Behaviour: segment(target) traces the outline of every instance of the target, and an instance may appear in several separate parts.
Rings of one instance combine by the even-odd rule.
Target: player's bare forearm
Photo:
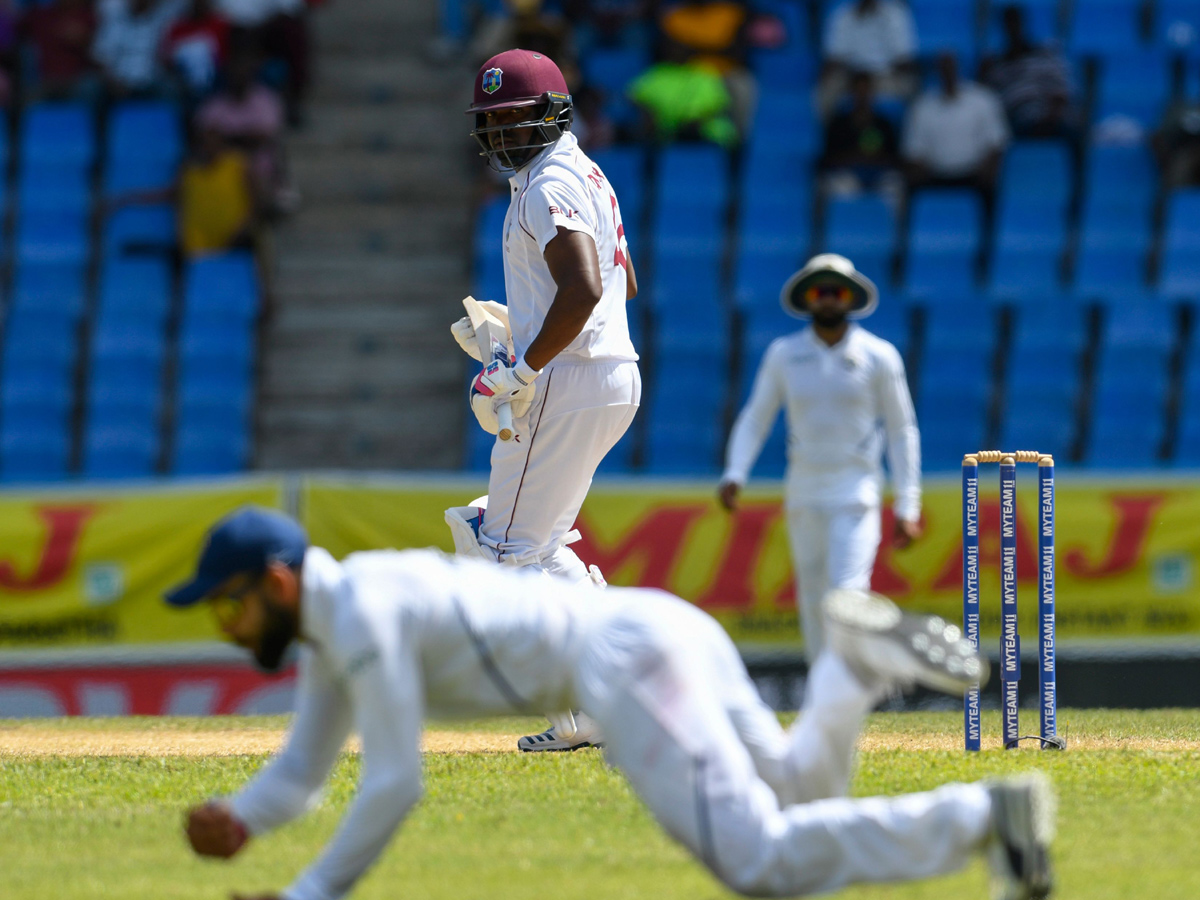
[[[592,236],[559,227],[557,236],[546,245],[544,256],[558,290],[538,334],[524,353],[525,362],[534,369],[540,370],[578,337],[602,296],[602,284],[596,247]]]

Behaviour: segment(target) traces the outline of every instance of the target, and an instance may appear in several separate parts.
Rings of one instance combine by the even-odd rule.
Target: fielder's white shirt
[[[775,340],[765,352],[749,400],[736,419],[728,446],[724,480],[744,484],[782,406],[786,408],[788,435],[787,505],[829,507],[851,504],[879,505],[883,480],[881,460],[885,435],[895,494],[894,509],[898,518],[916,520],[920,513],[920,451],[919,434],[901,356],[893,345],[852,323],[838,344],[828,347],[810,327]]]
[[[971,174],[980,166],[989,154],[1006,146],[1010,136],[1006,115],[999,97],[993,90],[972,82],[961,81],[954,97],[947,97],[940,87],[926,92],[913,103],[904,131],[902,149],[904,158],[922,163],[938,176],[959,177]]]
[[[883,74],[897,64],[912,59],[916,53],[916,32],[912,14],[906,6],[893,0],[881,0],[874,11],[866,15],[858,15],[856,2],[849,2],[834,10],[830,15],[826,29],[824,47],[826,56],[855,70]]]
[[[301,593],[302,635],[294,722],[285,748],[231,800],[233,811],[253,835],[268,831],[298,816],[314,802],[348,735],[355,731],[361,738],[363,768],[358,793],[326,850],[284,893],[289,900],[334,900],[345,894],[378,856],[421,793],[420,736],[425,715],[480,716],[572,708],[574,666],[590,623],[605,621],[635,601],[644,607],[648,592],[614,589],[604,592],[544,575],[428,550],[357,552],[338,564],[324,549],[311,548],[304,558]]]
[[[627,278],[624,262],[628,249],[616,194],[601,171],[579,148],[577,138],[568,132],[510,177],[510,206],[504,223],[503,252],[506,296],[515,355],[520,359],[539,332],[558,290],[543,256],[545,247],[557,234],[558,226],[590,235],[596,243],[603,290],[601,298],[578,337],[557,356],[554,361],[634,360],[638,357],[630,339],[626,308]]]

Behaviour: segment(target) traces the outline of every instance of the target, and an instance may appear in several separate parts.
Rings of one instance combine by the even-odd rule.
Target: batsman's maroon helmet
[[[572,103],[564,77],[556,64],[543,54],[515,48],[494,56],[480,67],[474,86],[474,101],[466,112],[475,116],[475,127],[471,133],[481,147],[481,153],[493,167],[502,170],[515,170],[526,164],[542,149],[554,143],[571,127]],[[485,113],[493,111],[528,107],[529,115],[518,122],[487,126]],[[498,134],[502,137],[511,129],[534,127],[531,139],[516,146],[505,141],[503,147],[492,147],[491,136]]]

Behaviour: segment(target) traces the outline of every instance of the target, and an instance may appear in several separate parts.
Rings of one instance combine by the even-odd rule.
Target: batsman
[[[570,131],[573,105],[560,69],[547,56],[529,51],[512,49],[487,60],[478,73],[468,114],[474,117],[473,135],[490,167],[509,174],[510,202],[502,233],[506,303],[482,303],[488,316],[506,325],[511,338],[511,355],[480,350],[496,344],[476,333],[480,315],[462,317],[451,329],[462,349],[485,365],[470,388],[470,405],[482,428],[499,436],[493,447],[487,498],[446,512],[458,552],[515,567],[534,568],[575,581],[604,582],[598,570],[587,567],[568,546],[579,534],[572,529],[599,463],[629,427],[640,403],[641,381],[624,306],[638,291],[616,194],[599,167],[582,152]],[[521,750],[568,750],[599,743],[600,737],[586,717],[562,713],[549,731],[521,739]]]

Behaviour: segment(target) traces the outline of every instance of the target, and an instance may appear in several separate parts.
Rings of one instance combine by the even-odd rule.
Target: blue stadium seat
[[[1110,55],[1104,60],[1098,82],[1095,118],[1099,120],[1112,115],[1122,115],[1132,118],[1148,129],[1157,127],[1168,99],[1171,85],[1168,59],[1158,49]]]
[[[1064,351],[1077,352],[1082,350],[1087,338],[1084,307],[1069,297],[1061,297],[1050,301],[1026,304],[1015,309],[1012,342],[1015,350],[1042,350],[1060,356]]]
[[[924,339],[924,353],[937,355],[944,351],[972,352],[990,359],[990,355],[995,345],[996,327],[992,309],[986,306],[966,314],[961,310],[945,307],[930,307],[925,310]]]
[[[65,168],[86,169],[93,163],[97,151],[92,109],[84,103],[42,103],[29,108],[24,115],[20,139],[22,160],[37,160],[39,165]]]
[[[1000,178],[999,200],[1001,208],[1035,209],[1044,212],[1063,212],[1070,200],[1073,182],[1070,150],[1064,142],[1055,140],[1028,140],[1016,142],[1005,155]]]
[[[56,215],[60,214],[84,217],[91,210],[92,192],[89,172],[81,169],[59,169],[43,167],[33,162],[22,167],[18,179],[18,206],[21,216],[34,215]]]
[[[1166,352],[1174,347],[1178,338],[1178,310],[1170,304],[1158,303],[1130,305],[1117,298],[1104,306],[1104,324],[1102,344],[1104,350],[1120,349],[1147,350]]]
[[[9,315],[5,325],[3,359],[5,366],[16,362],[52,364],[65,369],[74,366],[78,357],[79,338],[77,317],[56,313],[15,309]]]
[[[1156,410],[1153,415],[1145,415],[1134,418],[1110,415],[1100,410],[1093,419],[1084,457],[1085,464],[1093,467],[1111,469],[1151,468],[1161,465],[1158,455],[1162,442],[1161,413]]]
[[[166,337],[160,323],[141,319],[110,315],[101,317],[95,324],[92,332],[91,355],[93,361],[110,359],[119,360],[140,360],[161,362],[166,357]]]
[[[73,371],[53,364],[18,363],[6,365],[0,378],[0,420],[4,414],[2,410],[9,410],[18,407],[32,407],[39,410],[52,411],[65,417],[69,412],[74,400]]]
[[[1122,209],[1145,215],[1150,209],[1157,187],[1158,175],[1154,159],[1146,144],[1131,145],[1096,145],[1089,149],[1085,169],[1086,199],[1089,204],[1109,210]]]
[[[942,51],[954,50],[961,60],[977,58],[976,24],[973,8],[966,6],[959,0],[913,0],[910,4],[916,27],[919,53],[923,56],[932,56]]]
[[[1200,7],[1192,0],[1156,0],[1155,7],[1156,18],[1154,30],[1155,36],[1167,50],[1182,51],[1194,57],[1200,52]]]
[[[643,47],[594,47],[581,59],[585,84],[602,91],[604,98],[604,108],[610,118],[619,125],[631,125],[636,123],[638,115],[637,109],[628,98],[627,91],[630,83],[648,67],[651,61]]]
[[[592,152],[590,156],[604,174],[616,194],[628,240],[630,239],[630,231],[641,223],[645,199],[645,181],[644,177],[645,153],[641,147],[631,146],[615,146]]]
[[[1143,4],[1140,0],[1074,0],[1072,18],[1067,45],[1073,55],[1106,55],[1137,50],[1141,46],[1140,31],[1140,16]]]
[[[499,273],[502,282],[503,226],[509,206],[509,197],[501,195],[493,198],[481,205],[477,211],[474,230],[474,263],[476,278],[485,273]]]
[[[165,163],[174,166],[180,161],[184,148],[181,111],[169,102],[145,100],[121,102],[109,112],[107,127],[107,159],[111,162]]]
[[[13,302],[15,309],[53,313],[77,320],[84,308],[86,299],[86,276],[83,267],[72,265],[59,265],[43,263],[28,263],[18,266],[14,279]]]
[[[32,213],[21,217],[17,225],[16,254],[18,263],[38,263],[83,266],[90,256],[90,243],[86,219],[83,215],[69,214]]]
[[[1083,211],[1075,270],[1075,292],[1082,297],[1109,297],[1144,291],[1146,286],[1146,262],[1151,240],[1150,206],[1135,210],[1106,205],[1100,200],[1089,197]]]
[[[907,353],[911,335],[911,308],[901,296],[883,296],[876,312],[866,319],[858,320],[858,324],[867,331],[891,343],[904,357]]]
[[[734,285],[735,303],[740,309],[763,308],[778,308],[780,291],[787,279],[802,266],[804,259],[803,251],[757,247],[750,243],[751,236],[742,235],[743,242],[738,254]]]
[[[1025,406],[1010,404],[1001,425],[999,442],[1001,446],[1022,449],[1032,449],[1052,455],[1060,465],[1067,461],[1073,447],[1075,435],[1075,423],[1071,410],[1049,411],[1043,415]]]
[[[118,209],[109,216],[105,224],[103,242],[105,256],[110,257],[133,253],[161,253],[171,249],[176,245],[177,226],[173,208],[166,205],[152,206],[129,206]]]
[[[926,471],[946,471],[955,469],[960,466],[963,455],[969,451],[979,449],[986,441],[986,407],[972,408],[961,415],[945,415],[935,401],[928,404],[919,404],[917,412],[921,439],[922,468]]]
[[[232,251],[196,259],[186,267],[184,278],[184,301],[185,317],[203,316],[212,318],[219,317],[234,320],[249,321],[257,316],[259,309],[259,291],[254,260],[248,252]]]
[[[215,323],[198,322],[189,324],[181,330],[179,338],[179,357],[183,363],[209,367],[223,370],[248,371],[255,354],[254,336],[248,328],[237,329]]]
[[[975,267],[981,239],[982,215],[978,195],[971,191],[953,190],[920,191],[913,198],[910,215],[909,240],[904,282],[906,291],[912,294],[940,295],[949,292],[965,292],[973,290],[975,282]]]
[[[55,481],[67,477],[70,454],[70,435],[65,422],[52,421],[36,427],[29,423],[0,424],[0,480],[11,482]]]
[[[136,423],[132,421],[126,424],[90,424],[84,429],[83,446],[83,474],[88,478],[105,479],[150,477],[154,474],[160,453],[161,443],[156,422]]]
[[[866,194],[859,197],[831,199],[826,208],[826,216],[824,245],[830,251],[847,255],[857,263],[860,257],[889,257],[895,252],[896,232],[895,214],[891,206],[877,195]]]
[[[179,475],[209,475],[233,473],[244,470],[249,465],[250,449],[249,437],[245,429],[233,429],[218,431],[208,428],[188,428],[180,428],[175,434],[174,445],[174,457],[170,472]]]
[[[663,475],[684,475],[712,477],[718,473],[721,449],[719,429],[716,421],[700,420],[663,420],[653,415],[648,419],[647,454],[645,470],[648,474]]]
[[[776,86],[766,84],[760,86],[761,91],[751,131],[749,153],[798,153],[810,159],[819,151],[822,129],[813,105],[812,95],[807,84]]]
[[[144,258],[135,258],[126,260],[109,260],[100,274],[98,303],[101,314],[108,313],[141,317],[161,324],[169,314],[171,303],[171,271],[166,259]]]
[[[169,190],[175,183],[178,175],[179,165],[177,161],[161,160],[125,160],[110,158],[105,167],[103,178],[103,192],[106,197],[113,198],[132,193]]]
[[[1200,298],[1200,189],[1192,188],[1173,192],[1168,199],[1163,234],[1163,256],[1160,289],[1168,297]]]
[[[992,260],[990,284],[993,294],[1000,296],[1016,295],[1032,292],[1042,294],[1057,292],[1060,281],[1059,265],[1066,235],[1065,220],[1061,213],[1027,206],[1001,207],[997,228],[996,245]]]
[[[721,213],[727,206],[729,195],[729,183],[728,158],[724,151],[712,145],[675,145],[662,150],[658,160],[657,205],[659,216],[693,210]]]

